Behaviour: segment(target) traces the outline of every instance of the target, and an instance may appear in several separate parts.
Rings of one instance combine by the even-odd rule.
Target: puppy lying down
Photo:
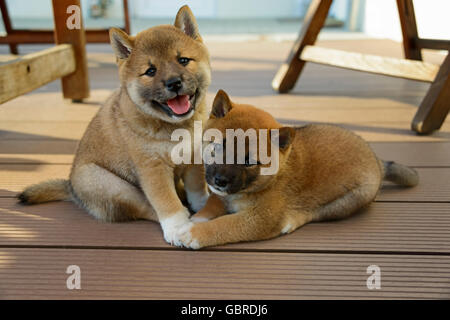
[[[227,129],[241,129],[245,131],[249,129],[278,129],[278,142],[271,140],[271,130],[267,130],[267,149],[271,152],[278,152],[278,169],[276,173],[263,175],[262,171],[270,165],[261,163],[259,155],[250,154],[248,140],[245,146],[246,158],[244,164],[226,164],[225,155],[228,148],[236,148],[234,141],[223,143],[223,164],[206,164],[206,180],[213,194],[203,209],[193,216],[190,223],[181,228],[179,238],[185,247],[196,249],[229,243],[267,239],[291,232],[308,223],[328,220],[345,218],[373,201],[379,191],[382,181],[386,180],[408,187],[415,186],[418,182],[418,174],[414,169],[392,162],[388,162],[378,159],[367,143],[360,137],[348,130],[332,125],[309,125],[295,128],[282,126],[268,113],[249,105],[233,103],[224,91],[219,91],[215,98],[211,114],[205,129],[214,128],[220,131],[225,138]],[[262,137],[258,135],[258,147]]]

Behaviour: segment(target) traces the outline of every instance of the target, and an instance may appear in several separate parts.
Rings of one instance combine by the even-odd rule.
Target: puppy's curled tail
[[[409,187],[413,187],[417,185],[419,181],[419,177],[417,171],[412,168],[396,163],[392,161],[382,161],[383,168],[384,174],[384,180],[385,180],[404,186]]]
[[[24,204],[37,204],[47,202],[65,200],[71,200],[71,186],[69,180],[59,179],[53,179],[29,186],[21,193],[18,196],[19,201]]]

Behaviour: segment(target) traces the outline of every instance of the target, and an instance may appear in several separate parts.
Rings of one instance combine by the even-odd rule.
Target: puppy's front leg
[[[253,211],[241,211],[237,213],[225,215],[212,220],[183,226],[180,230],[180,238],[184,246],[189,248],[196,249],[208,246],[213,246],[244,241],[250,241],[268,239],[278,236],[281,232],[281,228],[276,220],[270,215],[264,215],[264,213],[257,214]]]
[[[226,214],[227,210],[224,201],[215,194],[211,194],[208,199],[204,207],[194,215],[191,217],[191,221],[196,222],[204,222],[218,217]]]
[[[207,189],[205,178],[205,171],[203,165],[189,165],[185,170],[183,176],[183,180],[187,199],[191,209],[196,212],[203,208],[207,201],[209,195]]]
[[[179,246],[181,243],[177,235],[181,226],[190,223],[189,218],[190,214],[187,208],[183,206],[178,196],[175,188],[173,168],[162,163],[157,163],[140,170],[140,180],[142,189],[150,203],[156,212],[164,234],[164,238],[168,243]]]

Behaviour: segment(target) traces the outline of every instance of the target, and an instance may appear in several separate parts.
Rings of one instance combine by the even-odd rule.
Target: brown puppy
[[[177,244],[176,230],[189,220],[189,210],[185,208],[177,195],[175,184],[183,178],[187,199],[193,211],[199,210],[207,200],[207,190],[204,182],[204,168],[200,165],[175,165],[170,158],[171,150],[176,143],[171,141],[171,134],[177,127],[192,131],[194,120],[203,120],[207,115],[205,109],[205,94],[210,82],[210,67],[209,54],[199,34],[196,21],[189,8],[185,6],[178,11],[174,26],[167,25],[159,26],[143,31],[133,38],[122,31],[113,27],[110,31],[111,43],[117,57],[121,86],[107,101],[90,123],[78,147],[69,180],[54,180],[27,187],[19,197],[22,202],[32,204],[58,200],[73,200],[98,219],[111,222],[133,219],[148,219],[160,222],[167,242]]]
[[[225,136],[226,129],[279,129],[279,171],[272,175],[261,175],[261,169],[269,165],[252,164],[247,161],[243,164],[214,164],[206,165],[206,179],[210,189],[218,195],[212,195],[203,209],[192,218],[193,221],[213,220],[186,225],[180,230],[183,246],[196,249],[203,247],[235,242],[267,239],[291,232],[309,222],[345,218],[374,200],[383,179],[407,186],[415,186],[418,182],[418,175],[413,169],[391,162],[385,162],[378,159],[365,141],[350,131],[332,125],[310,125],[297,128],[283,127],[269,114],[252,106],[232,103],[224,91],[219,91],[214,101],[212,113],[206,127],[218,129]],[[267,147],[273,152],[277,151],[273,143]],[[220,204],[217,197],[222,198],[224,205]],[[225,213],[233,213],[229,214],[214,218]]]

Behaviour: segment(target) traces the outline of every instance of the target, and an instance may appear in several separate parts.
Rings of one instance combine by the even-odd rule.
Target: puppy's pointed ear
[[[295,134],[295,129],[291,127],[283,127],[279,129],[279,149],[284,150],[286,150],[291,144],[294,138]]]
[[[127,59],[131,53],[131,52],[133,48],[133,42],[131,38],[123,31],[117,28],[110,28],[109,34],[110,36],[110,41],[113,49],[118,59]]]
[[[194,39],[199,41],[203,41],[199,33],[198,26],[198,25],[194,16],[192,12],[189,7],[190,6],[185,5],[184,6],[180,8],[177,14],[174,25],[178,28],[182,30],[185,34]]]
[[[210,118],[221,118],[225,116],[231,109],[232,107],[232,103],[229,97],[225,91],[221,90],[219,90],[215,97],[213,104],[211,113]]]

